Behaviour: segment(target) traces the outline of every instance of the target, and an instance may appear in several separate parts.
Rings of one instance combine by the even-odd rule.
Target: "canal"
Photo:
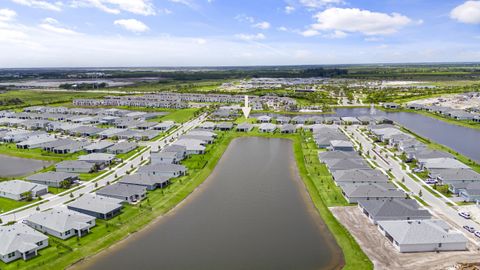
[[[444,122],[444,121],[415,113],[407,112],[385,112],[380,110],[376,110],[374,115],[379,116],[384,116],[398,123],[421,136],[427,138],[451,148],[460,153],[478,162],[480,161],[480,130],[460,126]],[[372,116],[369,108],[340,108],[335,111],[338,116],[358,116],[367,115]]]
[[[250,138],[239,138],[232,142],[211,175],[200,187],[175,209],[144,230],[107,251],[75,267],[96,270],[117,269],[340,269],[343,264],[343,254],[318,214],[297,172],[291,141],[282,139]]]

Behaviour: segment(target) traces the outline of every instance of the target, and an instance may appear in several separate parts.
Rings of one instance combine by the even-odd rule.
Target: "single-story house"
[[[221,122],[216,124],[216,129],[220,130],[221,131],[227,131],[232,129],[234,125],[232,122]]]
[[[346,199],[350,203],[356,203],[360,200],[375,200],[389,198],[405,198],[405,193],[389,183],[364,183],[362,184],[349,184],[341,185],[342,192]]]
[[[332,174],[334,180],[337,184],[348,183],[353,183],[351,184],[360,183],[384,183],[388,182],[389,178],[384,174],[378,170],[368,169],[349,169],[345,170],[341,170],[335,171]]]
[[[47,236],[21,223],[11,224],[13,225],[0,226],[0,258],[5,264],[21,258],[27,260],[37,256],[39,250],[44,248],[49,245]]]
[[[72,135],[79,136],[88,137],[96,135],[104,130],[105,129],[95,127],[93,126],[81,126],[70,130],[69,133]]]
[[[400,105],[396,103],[383,103],[383,105],[381,105],[385,108],[390,109],[396,109],[400,108]]]
[[[39,212],[29,216],[25,219],[24,223],[36,230],[56,237],[64,240],[74,236],[81,237],[89,233],[91,228],[95,226],[95,217],[87,215],[64,208],[54,208],[56,209],[51,209],[44,212]]]
[[[327,166],[327,167],[331,173],[332,172],[340,170],[361,169],[371,169],[371,167],[362,159],[326,159],[328,160],[324,160],[324,162]]]
[[[97,168],[102,169],[112,164],[115,160],[115,155],[111,154],[99,153],[91,153],[91,154],[79,156],[78,159],[79,161],[83,161],[97,165]]]
[[[355,151],[353,144],[351,141],[343,140],[333,140],[331,141],[330,142],[330,149],[332,149],[334,151]]]
[[[242,123],[238,125],[237,124],[236,130],[240,132],[250,132],[253,128],[254,127],[253,124],[247,123]]]
[[[283,133],[288,134],[295,133],[296,129],[296,127],[294,125],[290,124],[285,124],[280,127],[280,132]]]
[[[185,175],[187,169],[185,166],[176,164],[155,164],[153,165],[149,165],[140,167],[138,171],[139,174],[145,174],[153,176],[165,176],[173,178]]]
[[[79,175],[74,173],[62,172],[50,171],[48,172],[35,174],[28,177],[26,179],[31,182],[57,188],[62,187],[68,187],[74,183],[75,181],[79,179]]]
[[[263,123],[267,123],[271,122],[272,119],[273,118],[267,115],[261,115],[263,116],[258,116],[257,119],[258,122]]]
[[[121,178],[118,183],[123,184],[142,186],[148,190],[154,190],[158,188],[163,188],[167,186],[170,182],[171,177],[167,176],[155,175],[156,176],[145,174],[133,174],[131,175],[127,175]]]
[[[128,203],[134,203],[143,200],[146,196],[146,188],[138,185],[134,185],[118,183],[114,183],[116,184],[108,185],[96,191],[96,194],[100,196],[104,196],[112,198],[120,199]]]
[[[31,198],[35,198],[39,197],[48,193],[48,186],[40,184],[27,182],[20,180],[12,180],[0,182],[0,197],[6,198],[19,201],[24,199]]]
[[[130,142],[126,141],[124,142],[118,143],[111,146],[106,150],[107,153],[116,155],[119,154],[127,153],[137,148],[139,146],[134,142]]]
[[[53,148],[52,152],[56,153],[57,154],[62,154],[73,153],[81,151],[85,147],[91,143],[87,141],[75,141],[69,144],[58,146]]]
[[[162,152],[164,151],[161,152],[151,153],[151,164],[178,164],[181,160],[182,159],[178,158],[178,153],[174,152]]]
[[[75,160],[71,160],[69,161],[65,161],[58,163],[55,165],[57,173],[58,172],[81,173],[88,173],[93,172],[97,170],[96,164],[84,161]]]
[[[320,152],[318,155],[320,161],[324,162],[328,160],[343,159],[362,159],[363,161],[363,157],[358,154],[357,152],[341,151],[327,151],[325,152]]]
[[[480,174],[476,172],[469,168],[466,169],[433,169],[429,170],[429,177],[436,179],[443,184],[454,184],[463,183],[480,182]]]
[[[457,230],[452,228],[443,220],[425,219],[423,220],[398,220],[378,221],[378,225],[380,232],[382,232],[398,251],[403,253],[408,252],[424,252],[449,251],[466,250],[468,240],[462,233]]]
[[[170,130],[171,128],[175,126],[175,122],[171,121],[165,121],[163,122],[158,124],[152,128],[153,130],[166,131]]]
[[[206,142],[200,140],[194,139],[181,139],[176,141],[171,145],[181,145],[186,147],[186,155],[199,154],[203,154],[205,151],[205,146]]]
[[[200,126],[202,129],[209,130],[214,130],[216,126],[215,123],[211,122],[205,122],[200,125]]]
[[[98,196],[90,194],[85,194],[71,203],[67,205],[68,209],[102,219],[109,219],[115,216],[120,213],[123,206],[122,204],[123,200],[102,196]]]
[[[461,197],[466,201],[469,202],[476,202],[480,200],[480,182],[476,182],[468,184],[465,188],[464,188],[460,190],[459,195]]]
[[[108,148],[112,147],[114,144],[113,142],[107,141],[101,141],[94,143],[83,148],[88,153],[102,153],[106,152]]]
[[[454,158],[434,158],[432,159],[418,159],[417,162],[417,166],[422,169],[425,168],[430,170],[433,169],[469,169],[470,167]]]
[[[276,125],[275,125],[271,123],[263,123],[259,125],[259,130],[260,132],[269,133],[274,132],[276,128]]]
[[[418,204],[416,200],[403,198],[396,198],[392,199],[368,200],[358,200],[358,206],[361,210],[370,220],[374,224],[381,220],[402,220],[425,219],[430,219],[432,216],[428,210],[424,209]]]
[[[183,160],[186,156],[186,146],[180,145],[170,145],[166,147],[160,152],[172,152],[176,153],[177,159],[178,160]]]

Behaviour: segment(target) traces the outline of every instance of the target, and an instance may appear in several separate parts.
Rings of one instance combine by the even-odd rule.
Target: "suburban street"
[[[477,238],[472,234],[466,232],[461,226],[467,225],[471,226],[478,230],[480,226],[472,220],[468,220],[458,215],[457,210],[447,204],[447,202],[453,203],[452,201],[442,195],[442,197],[435,196],[421,185],[428,185],[421,181],[421,182],[413,180],[408,174],[412,172],[408,169],[404,170],[401,165],[402,161],[400,161],[389,152],[381,154],[380,153],[381,146],[376,146],[373,141],[358,130],[358,126],[350,126],[346,129],[348,137],[352,138],[351,132],[353,132],[354,143],[360,142],[364,153],[369,152],[371,156],[376,156],[375,163],[379,165],[381,170],[385,172],[389,170],[396,180],[400,182],[404,179],[403,184],[411,191],[405,191],[405,192],[418,197],[420,190],[422,194],[421,198],[429,205],[428,209],[436,216],[448,222],[453,226],[457,228],[465,234],[465,236],[478,246],[480,244]],[[402,186],[396,185],[400,188]]]
[[[198,117],[181,125],[170,134],[155,141],[146,143],[146,148],[140,152],[116,166],[106,171],[101,175],[89,181],[81,183],[79,186],[74,187],[70,190],[61,193],[56,195],[51,195],[41,200],[17,209],[1,214],[0,218],[3,224],[14,221],[19,221],[38,211],[41,211],[63,205],[77,198],[83,194],[89,193],[113,182],[130,171],[137,169],[150,158],[151,151],[157,151],[172,143],[185,132],[198,126],[205,120],[207,114],[203,114]]]

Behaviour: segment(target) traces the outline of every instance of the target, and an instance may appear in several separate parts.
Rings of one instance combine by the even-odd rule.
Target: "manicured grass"
[[[433,195],[438,198],[440,198],[442,197],[429,186],[425,185],[423,185],[421,186]]]
[[[128,159],[134,155],[138,153],[144,149],[145,149],[145,146],[140,146],[135,149],[127,153],[119,154],[118,153],[117,158],[119,158],[123,160],[127,160]],[[161,136],[164,136],[164,134],[161,134]]]
[[[423,199],[418,196],[413,196],[414,198],[424,206],[427,207],[431,206],[423,200]]]
[[[28,204],[34,203],[34,201],[28,201],[30,202],[24,201],[17,201],[5,198],[0,198],[0,213],[7,212],[16,208],[18,208],[24,206]]]
[[[189,108],[187,109],[183,109],[174,111],[163,117],[159,118],[159,120],[164,121],[173,121],[177,123],[184,123],[194,118],[199,109],[195,108]]]
[[[402,187],[402,189],[406,191],[406,192],[410,192],[410,190],[406,185],[399,181],[395,181],[395,183]]]

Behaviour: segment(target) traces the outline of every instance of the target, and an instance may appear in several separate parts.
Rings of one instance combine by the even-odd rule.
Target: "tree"
[[[420,190],[418,194],[419,197],[422,197],[423,195],[422,190]]]

